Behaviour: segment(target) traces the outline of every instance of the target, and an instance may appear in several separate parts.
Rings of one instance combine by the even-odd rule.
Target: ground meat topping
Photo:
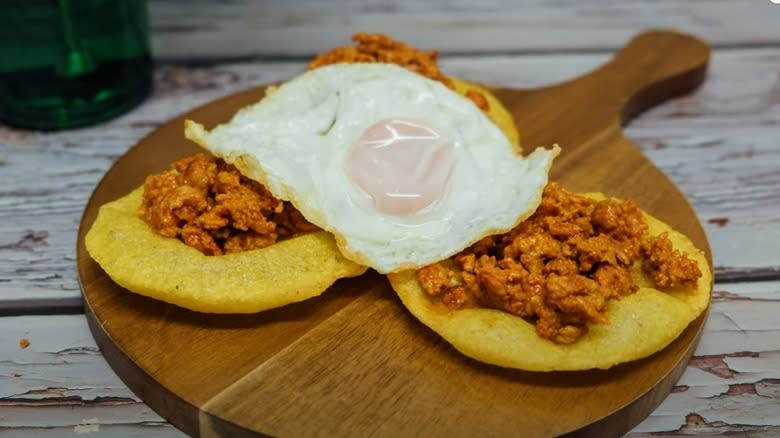
[[[642,242],[641,250],[645,260],[643,267],[644,272],[650,276],[659,288],[670,288],[676,285],[680,285],[691,288],[696,287],[696,281],[702,274],[697,264],[683,253],[673,248],[666,232]]]
[[[186,244],[208,255],[220,255],[267,247],[279,239],[319,229],[305,220],[293,206],[272,196],[263,185],[240,174],[236,168],[220,159],[212,159],[201,153],[173,162],[170,170],[146,177],[142,203],[138,214],[154,231],[163,236],[179,238]]]
[[[632,268],[639,260],[658,288],[664,289],[678,285],[694,288],[701,274],[695,262],[674,248],[665,233],[654,237],[646,236],[647,226],[640,210],[634,201],[605,200],[597,201],[565,191],[553,182],[544,189],[541,203],[534,214],[508,233],[484,238],[452,258],[453,266],[442,262],[420,269],[417,274],[420,285],[428,294],[438,297],[448,308],[456,309],[471,305],[500,309],[533,322],[539,336],[563,344],[575,342],[587,333],[589,323],[605,323],[608,300],[634,293],[639,289],[632,278]]]
[[[392,63],[439,82],[454,90],[454,82],[440,71],[437,62],[438,51],[425,52],[380,33],[372,34],[359,32],[352,35],[352,39],[358,46],[348,46],[338,47],[316,57],[308,64],[310,69],[337,63]],[[475,90],[469,90],[465,96],[471,100],[481,109],[485,111],[489,111],[489,103],[483,94]]]

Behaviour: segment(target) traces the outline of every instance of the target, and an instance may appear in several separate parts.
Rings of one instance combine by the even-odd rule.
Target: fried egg
[[[335,64],[306,72],[289,81],[257,103],[240,110],[230,121],[209,131],[196,122],[187,121],[184,135],[236,167],[245,175],[265,185],[277,197],[291,202],[309,221],[333,234],[344,257],[384,273],[420,267],[449,257],[485,236],[509,231],[538,207],[550,166],[559,149],[537,149],[527,157],[519,156],[503,132],[471,101],[439,83],[392,64]]]

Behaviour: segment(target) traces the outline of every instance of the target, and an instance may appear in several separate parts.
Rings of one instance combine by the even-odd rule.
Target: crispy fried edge
[[[143,187],[139,187],[123,197],[101,206],[95,221],[85,237],[86,248],[90,255],[116,283],[130,291],[196,311],[214,313],[252,313],[304,300],[321,294],[339,278],[357,276],[368,269],[342,257],[332,236],[324,231],[305,234],[288,239],[262,249],[221,256],[206,256],[178,240],[157,235],[136,213],[141,202]]]
[[[639,292],[610,302],[607,314],[608,324],[591,324],[589,333],[574,344],[563,345],[541,338],[536,334],[534,325],[518,317],[502,311],[483,308],[476,309],[450,310],[427,295],[418,284],[415,269],[388,275],[391,284],[403,303],[412,314],[464,354],[480,361],[505,367],[534,371],[565,371],[609,368],[620,363],[636,360],[650,355],[664,348],[680,335],[685,328],[708,307],[712,285],[712,273],[704,255],[688,238],[657,219],[643,212],[648,223],[650,235],[657,235],[667,230],[675,248],[681,250],[696,261],[703,274],[693,292],[681,287],[665,292],[647,286],[650,282],[641,272],[639,266],[635,267],[635,275],[642,275]],[[590,198],[605,199],[602,194],[587,194]]]

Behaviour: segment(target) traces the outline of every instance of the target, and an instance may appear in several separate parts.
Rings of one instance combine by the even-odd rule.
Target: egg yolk
[[[378,121],[365,130],[356,142],[350,146],[345,159],[345,171],[350,180],[370,196],[377,210],[388,215],[401,216],[412,215],[440,200],[446,192],[455,163],[454,140],[440,129],[432,126],[427,122],[405,118],[391,118]]]

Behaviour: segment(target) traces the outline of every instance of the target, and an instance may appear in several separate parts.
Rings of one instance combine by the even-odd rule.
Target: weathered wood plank
[[[5,421],[0,418],[0,437],[18,438],[37,437],[56,438],[92,434],[101,438],[141,438],[145,437],[186,438],[185,434],[170,424],[161,420],[147,421],[142,420],[142,416],[134,413],[139,410],[152,412],[144,405],[138,402],[138,407],[127,407],[111,403],[100,406],[73,404],[59,404],[8,408],[3,406],[0,410],[3,419],[14,419],[14,424],[4,425]],[[33,426],[42,423],[41,418],[46,418],[46,426]],[[124,419],[132,416],[132,420]]]
[[[104,361],[90,335],[83,315],[0,317],[0,436],[60,436],[97,422],[101,432],[109,436],[181,436],[178,432],[156,415],[126,388]],[[716,431],[748,432],[753,436],[771,436],[780,429],[780,336],[780,328],[775,323],[775,316],[780,310],[780,281],[716,285],[714,300],[701,342],[691,363],[674,390],[655,412],[631,432],[629,437],[668,436],[706,435]],[[18,343],[21,338],[29,339],[30,345],[23,350]]]
[[[0,172],[0,309],[81,305],[74,263],[75,236],[80,214],[93,188],[115,159],[155,127],[175,115],[228,93],[288,77],[304,68],[302,62],[274,63],[253,62],[202,67],[164,66],[157,70],[155,94],[134,112],[92,128],[45,134],[0,128],[0,145],[3,149]],[[712,245],[718,276],[744,277],[760,273],[777,274],[780,262],[780,190],[780,151],[777,132],[780,121],[780,53],[774,49],[716,51],[709,78],[701,90],[689,97],[664,104],[635,120],[626,132],[687,194],[704,224]],[[444,58],[443,69],[463,78],[510,87],[537,87],[555,83],[588,71],[608,59],[608,54],[544,56],[540,55]]]
[[[654,436],[667,436],[694,435],[743,436],[771,437],[780,433],[780,337],[780,329],[777,325],[775,316],[780,309],[780,282],[758,282],[716,285],[709,317],[694,357],[672,393],[656,410],[628,436],[634,438]]]
[[[601,50],[616,49],[640,30],[651,28],[673,28],[700,36],[715,46],[766,45],[780,43],[780,27],[776,24],[780,7],[767,0],[736,2],[732,0],[669,0],[655,1],[633,0],[615,2],[610,0],[564,1],[531,0],[523,1],[393,1],[262,1],[241,0],[228,2],[167,0],[151,0],[149,4],[153,47],[157,57],[165,60],[225,58],[261,56],[307,56],[347,42],[351,34],[357,31],[380,32],[391,34],[424,48],[436,48],[445,53],[527,52]]]
[[[44,428],[31,427],[27,428],[11,428],[4,430],[0,427],[0,437],[19,438],[28,438],[49,437],[54,438],[75,436],[91,434],[100,438],[144,438],[148,437],[161,438],[186,438],[186,435],[168,423],[158,424],[145,424],[141,423],[135,424],[98,423],[91,422],[102,419],[98,417],[82,418],[82,420],[74,426],[55,426]],[[36,414],[41,415],[46,415],[50,412],[44,408]]]
[[[122,383],[104,360],[89,332],[83,315],[16,317],[0,318],[0,436],[60,436],[99,431],[102,436],[156,436],[177,437],[183,435],[153,412],[128,389]],[[22,348],[21,339],[29,340],[29,346]]]

